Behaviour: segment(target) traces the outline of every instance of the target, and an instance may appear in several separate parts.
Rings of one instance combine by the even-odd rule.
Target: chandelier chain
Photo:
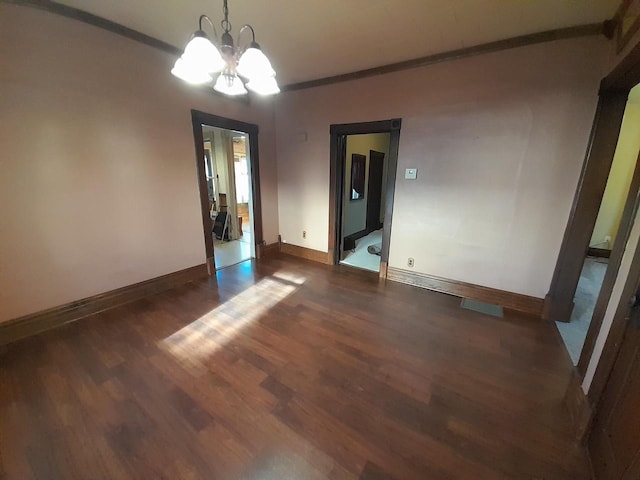
[[[227,0],[223,0],[223,10],[224,18],[221,22],[221,25],[225,32],[227,33],[231,31],[232,27],[228,19],[229,12],[228,7]]]

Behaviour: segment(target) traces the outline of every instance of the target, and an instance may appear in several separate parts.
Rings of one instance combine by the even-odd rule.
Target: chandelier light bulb
[[[185,48],[182,58],[190,64],[198,65],[205,71],[211,73],[216,73],[222,71],[226,64],[220,52],[210,40],[205,36],[201,36],[196,34],[189,42]]]
[[[247,94],[247,91],[243,83],[239,77],[234,74],[223,73],[219,75],[219,76],[214,86],[214,90],[227,95],[231,96],[235,96]]]
[[[238,74],[250,80],[267,77],[273,77],[275,74],[270,62],[264,53],[258,48],[252,46],[252,47],[247,48],[240,58],[236,69]]]
[[[212,79],[209,73],[201,68],[198,64],[191,63],[186,61],[181,57],[177,59],[171,72],[175,76],[188,83],[194,85],[202,85],[211,82]]]

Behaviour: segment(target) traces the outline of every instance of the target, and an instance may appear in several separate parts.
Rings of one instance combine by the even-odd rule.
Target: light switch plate
[[[415,168],[407,168],[405,171],[405,179],[412,180],[416,179],[417,177],[417,169]]]

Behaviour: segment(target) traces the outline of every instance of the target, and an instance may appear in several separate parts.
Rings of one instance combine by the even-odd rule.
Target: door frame
[[[601,82],[599,92],[599,100],[580,178],[568,220],[549,291],[545,298],[543,318],[547,320],[569,321],[573,307],[573,300],[593,229],[595,224],[611,166],[629,93],[634,86],[640,83],[640,43],[632,48],[629,52]]]
[[[342,222],[346,160],[345,156],[346,142],[340,152],[339,138],[350,135],[384,133],[390,133],[385,203],[385,210],[379,276],[386,279],[387,272],[389,249],[397,168],[400,132],[402,123],[400,118],[386,120],[344,124],[330,124],[330,179],[329,212],[329,231],[328,235],[329,251],[329,257],[336,266],[340,260],[340,243],[342,235]]]
[[[640,240],[635,249],[628,275],[623,288],[619,302],[616,308],[611,326],[591,384],[588,393],[588,398],[593,408],[593,416],[594,418],[599,405],[605,391],[623,341],[625,333],[629,325],[630,299],[635,295],[637,286],[640,279]],[[637,212],[634,210],[634,217]]]
[[[573,298],[599,208],[613,158],[630,89],[640,83],[640,42],[618,64],[602,81],[600,85],[598,105],[584,163],[549,292],[545,300],[544,318],[548,320],[569,320],[573,306]],[[590,420],[595,417],[619,352],[619,348],[628,324],[628,303],[636,280],[640,274],[640,244],[635,253],[621,297],[616,308],[612,323],[587,394]],[[615,274],[602,287],[596,307],[600,312],[597,317],[595,309],[579,365],[575,370],[582,381],[593,354],[593,349],[618,272],[618,264]],[[617,239],[614,248],[623,242],[616,255],[622,255],[640,198],[627,198],[618,236],[623,238]],[[590,434],[592,422],[588,422],[582,438],[586,440]],[[630,187],[631,192],[638,179],[634,178]],[[621,259],[609,259],[618,263]]]
[[[259,246],[264,243],[263,237],[259,169],[259,146],[258,139],[259,129],[257,125],[223,117],[192,109],[191,114],[194,140],[195,144],[195,157],[200,199],[207,268],[210,276],[215,275],[215,268],[214,247],[212,235],[213,222],[210,217],[208,188],[205,169],[202,160],[204,156],[204,140],[202,132],[203,125],[246,133],[248,137],[250,159],[249,163],[252,195],[253,213],[252,221],[254,246],[257,257],[259,250]]]
[[[637,329],[638,325],[632,325],[634,313],[632,308],[637,306],[638,287],[640,283],[640,240],[634,247],[629,253],[633,255],[629,269],[613,319],[612,325],[606,340],[605,345],[597,366],[596,373],[590,387],[588,396],[590,403],[594,406],[589,433],[586,444],[589,452],[600,452],[603,446],[602,439],[594,438],[592,434],[601,435],[605,432],[601,429],[596,429],[597,419],[604,414],[611,418],[617,408],[617,401],[611,402],[612,397],[607,398],[608,395],[613,395],[617,386],[623,387],[628,381],[628,372],[623,369],[632,365],[621,362],[630,359],[624,355],[634,352],[635,343],[625,346],[626,334],[634,334],[633,338],[628,341],[637,340],[637,333],[631,330]],[[634,216],[637,216],[637,210],[633,210]],[[598,463],[602,463],[604,459],[600,458]],[[624,417],[617,417],[624,421]],[[632,478],[625,475],[624,478]]]
[[[593,125],[584,162],[550,286],[549,291],[546,295],[542,315],[545,320],[569,322],[574,305],[573,301],[607,182],[613,159],[630,88],[625,91],[617,89],[605,89],[601,87]]]
[[[609,302],[617,277],[626,246],[634,221],[635,214],[640,202],[638,195],[640,191],[640,153],[636,161],[632,178],[615,240],[600,291],[598,295],[577,367],[578,372],[584,379]]]

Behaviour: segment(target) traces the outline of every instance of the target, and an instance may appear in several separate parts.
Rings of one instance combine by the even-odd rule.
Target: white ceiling
[[[271,60],[281,85],[346,73],[530,33],[584,24],[600,22],[613,17],[620,0],[229,0],[230,20],[235,38],[242,24],[249,23],[255,28],[258,41]],[[222,12],[222,0],[57,0],[61,3],[81,9],[129,27],[183,49],[196,27],[199,14],[208,14],[219,28]]]

